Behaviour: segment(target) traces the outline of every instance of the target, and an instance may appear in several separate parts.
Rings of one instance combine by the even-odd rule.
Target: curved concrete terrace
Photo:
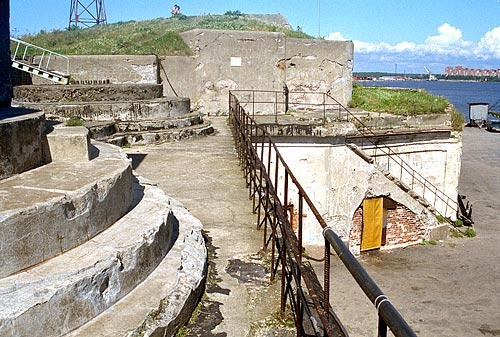
[[[18,102],[78,102],[103,101],[141,100],[159,98],[163,97],[163,86],[160,84],[106,84],[102,85],[69,85],[65,86],[49,85],[28,85],[16,86],[13,88],[14,100]]]
[[[119,120],[123,121],[144,120],[157,118],[162,119],[190,114],[190,102],[189,98],[175,97],[163,97],[161,98],[156,98],[137,100],[98,101],[70,102],[60,101],[62,102],[14,102],[24,107],[43,110],[47,115],[54,115],[67,118],[72,117],[79,117],[86,120]]]
[[[94,149],[99,155],[91,161],[83,162],[54,162],[0,181],[0,250],[0,277],[4,277],[47,260],[73,248],[92,238],[111,225],[127,212],[131,204],[133,179],[130,163],[124,154],[111,145],[94,143]]]
[[[180,204],[167,196],[155,185],[141,178],[135,179],[133,195],[126,187],[114,192],[108,191],[116,186],[105,185],[112,180],[132,180],[130,162],[119,149],[111,145],[94,142],[94,160],[75,163],[54,163],[5,180],[0,188],[4,210],[2,219],[21,226],[31,222],[29,229],[55,221],[50,212],[56,212],[69,229],[73,225],[59,209],[66,204],[82,207],[76,213],[86,208],[84,214],[93,212],[102,205],[95,205],[99,198],[116,200],[126,206],[126,214],[107,228],[99,230],[93,238],[79,228],[72,235],[81,239],[77,246],[50,259],[41,253],[40,264],[0,279],[0,335],[19,336],[61,336],[71,332],[70,336],[105,336],[130,335],[173,334],[189,317],[203,289],[206,271],[207,254],[201,231],[201,222],[195,218]],[[94,227],[92,222],[101,220],[87,215],[85,225]],[[71,199],[85,194],[86,189],[95,192],[82,200]],[[12,262],[16,256],[3,256],[1,261]],[[19,216],[38,216],[28,222]],[[34,247],[40,254],[45,243],[41,240],[41,246]],[[2,238],[2,244],[12,242],[10,238]],[[107,200],[106,208],[115,205]],[[43,239],[40,234],[28,236]],[[8,234],[11,230],[3,230],[2,234]]]

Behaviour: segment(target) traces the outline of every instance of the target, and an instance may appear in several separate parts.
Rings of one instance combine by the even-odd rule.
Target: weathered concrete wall
[[[77,56],[69,56],[69,72],[73,81],[84,83],[103,83],[103,82],[115,84],[122,83],[158,83],[159,73],[157,58],[155,55],[79,55]],[[51,62],[50,68],[62,72],[66,73],[66,60],[56,56]],[[54,83],[37,76],[32,77],[33,84],[52,84]]]
[[[286,74],[286,80],[290,91],[330,92],[332,96],[346,106],[352,96],[352,78],[354,47],[352,42],[348,41],[336,41],[288,38],[286,41],[286,61],[287,65]],[[323,99],[319,95],[317,99]]]
[[[209,114],[227,113],[228,91],[236,89],[275,90],[283,90],[283,86],[286,82],[290,90],[331,92],[342,104],[347,104],[351,97],[353,48],[352,42],[347,42],[301,39],[288,39],[281,33],[209,30],[201,30],[197,29],[180,34],[196,55],[190,58],[174,57],[165,57],[162,61],[163,68],[168,75],[170,82],[179,95],[190,97],[194,106],[203,112]],[[171,95],[171,90],[166,84],[165,73],[161,72],[165,93]]]
[[[347,241],[352,225],[355,211],[366,197],[387,196],[408,208],[425,228],[425,236],[430,235],[431,230],[440,226],[435,217],[426,208],[391,181],[373,165],[368,163],[344,145],[344,137],[332,137],[327,139],[282,138],[275,139],[282,155],[296,177],[313,201],[328,225]],[[447,140],[430,140],[412,143],[408,138],[399,145],[399,151],[406,154],[411,163],[420,163],[417,168],[420,174],[426,177],[451,196],[456,195],[460,170],[461,139],[452,137]],[[322,242],[321,228],[310,211],[306,208],[304,220],[304,241],[310,244],[318,244]],[[294,205],[298,205],[297,194],[292,191],[289,198]],[[283,186],[283,172],[280,172],[278,185]]]
[[[6,112],[0,116],[0,180],[15,174],[20,173],[39,166],[44,163],[44,149],[46,149],[47,143],[45,136],[45,117],[43,113],[28,109],[10,109],[10,114]]]
[[[181,34],[182,37],[194,52],[196,61],[195,68],[185,73],[191,73],[196,85],[195,92],[186,96],[199,95],[197,100],[191,99],[203,113],[216,114],[226,113],[228,109],[228,91],[236,89],[252,89],[281,90],[284,83],[284,76],[277,66],[280,59],[284,57],[284,51],[285,39],[282,33],[269,33],[238,31],[206,30],[195,29]]]

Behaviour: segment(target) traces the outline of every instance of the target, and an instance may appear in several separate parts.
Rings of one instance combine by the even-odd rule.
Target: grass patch
[[[437,219],[439,223],[444,223],[446,222],[446,218],[445,218],[441,215],[436,215],[436,219]]]
[[[437,242],[434,240],[427,240],[423,239],[421,244],[424,245],[437,245]]]
[[[71,117],[65,121],[65,125],[70,127],[79,126],[84,126],[85,121],[82,119],[78,117]]]
[[[474,229],[469,227],[470,228],[467,228],[465,232],[465,236],[466,236],[470,238],[472,238],[476,236],[477,235]]]
[[[398,115],[409,116],[427,114],[445,114],[449,104],[448,100],[444,97],[431,95],[422,89],[398,89],[375,87],[365,87],[358,85],[353,85],[352,99],[348,107],[355,108],[359,108],[370,111],[379,112],[385,112]]]
[[[283,32],[287,37],[313,38],[301,32],[287,29],[281,26],[267,23],[240,15],[217,15],[195,16],[176,15],[170,18],[160,18],[143,21],[133,21],[121,22],[105,25],[101,25],[83,29],[55,30],[48,32],[42,30],[37,34],[21,36],[21,39],[32,44],[66,55],[142,55],[146,54],[171,55],[192,55],[192,51],[180,36],[179,33],[197,28],[202,29],[215,29],[272,32]]]
[[[451,118],[451,125],[453,130],[458,131],[462,131],[464,126],[465,124],[466,126],[466,122],[462,114],[455,109],[453,107]]]

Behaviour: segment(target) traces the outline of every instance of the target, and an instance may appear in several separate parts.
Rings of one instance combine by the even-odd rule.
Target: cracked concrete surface
[[[248,197],[248,191],[234,151],[233,140],[225,118],[214,118],[212,121],[217,133],[213,136],[173,143],[144,147],[133,147],[127,151],[133,162],[133,166],[140,175],[158,183],[161,188],[170,196],[180,201],[203,223],[211,257],[210,262],[215,274],[213,284],[207,286],[207,296],[198,327],[192,327],[190,336],[256,336],[265,319],[273,316],[279,308],[279,284],[269,284],[269,274],[262,261],[257,255],[262,246],[262,233],[256,229],[256,217],[252,212],[252,203]]]

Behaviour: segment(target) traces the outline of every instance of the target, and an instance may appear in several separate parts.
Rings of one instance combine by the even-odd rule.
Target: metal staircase
[[[69,72],[69,57],[51,51],[11,37],[10,39],[12,44],[15,45],[14,51],[12,54],[12,67],[20,70],[52,81],[61,84],[69,84],[70,77]]]

